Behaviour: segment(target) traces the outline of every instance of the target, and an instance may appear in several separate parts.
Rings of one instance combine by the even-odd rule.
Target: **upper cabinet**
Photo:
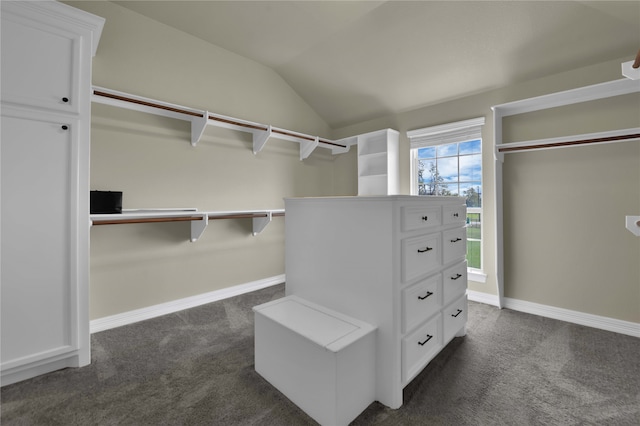
[[[386,129],[357,136],[358,154],[358,195],[394,195],[399,193],[399,132],[392,129]]]
[[[78,87],[72,83],[77,80],[78,69],[75,65],[79,58],[80,36],[69,33],[61,29],[31,21],[10,14],[2,24],[2,39],[15,38],[21,42],[2,44],[2,101],[49,109],[78,112],[77,94]]]
[[[104,20],[76,9],[53,1],[31,2],[20,2],[2,1],[2,50],[1,73],[2,103],[7,104],[14,104],[56,111],[78,113],[90,95],[87,89],[91,82],[86,70],[91,64],[91,57],[95,52],[97,41],[100,37]],[[86,16],[93,16],[88,21]]]

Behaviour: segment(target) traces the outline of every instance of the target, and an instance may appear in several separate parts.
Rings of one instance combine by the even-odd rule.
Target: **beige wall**
[[[624,215],[640,215],[640,141],[618,144],[509,155],[504,166],[505,256],[505,296],[517,299],[629,321],[640,322],[640,240],[624,229]],[[484,193],[483,256],[486,283],[470,282],[469,289],[496,295],[495,251],[494,144],[491,106],[622,78],[619,64],[629,58],[623,58],[525,83],[442,103],[334,130],[334,137],[341,137],[391,126],[401,132],[401,192],[409,194],[409,144],[405,131],[482,116],[487,120],[483,130],[483,179]],[[635,94],[508,118],[504,126],[505,142],[569,135],[640,126],[640,95]],[[354,164],[347,164],[346,157],[335,165],[346,169],[338,172],[351,188],[358,186]]]
[[[94,103],[92,117],[91,189],[123,191],[124,208],[196,207],[201,210],[274,209],[284,207],[283,197],[333,195],[333,158],[326,149],[319,148],[304,162],[299,161],[299,144],[290,141],[270,140],[262,152],[253,155],[250,134],[209,126],[196,148],[190,146],[190,123]],[[274,71],[268,68],[148,19],[110,2],[69,2],[75,6],[107,19],[94,64],[93,81],[95,85],[319,136],[329,137],[329,128]],[[186,223],[93,226],[91,232],[91,252],[90,317],[94,319],[279,275],[284,273],[284,218],[275,218],[259,236],[251,236],[251,219],[212,221],[198,242],[189,243],[190,225]]]

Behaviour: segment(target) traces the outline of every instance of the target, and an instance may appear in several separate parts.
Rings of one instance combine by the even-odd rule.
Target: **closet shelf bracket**
[[[300,146],[300,159],[301,161],[307,158],[315,149],[319,144],[319,138],[315,136],[314,140],[305,140],[301,141]]]
[[[256,154],[261,151],[272,134],[272,126],[268,124],[267,130],[261,130],[257,129],[253,131],[253,153]]]
[[[205,112],[202,117],[194,116],[191,120],[191,144],[194,148],[201,138],[208,123],[208,112]]]
[[[204,214],[202,216],[202,220],[197,220],[191,221],[191,236],[190,241],[195,242],[201,237],[205,230],[208,225],[208,215]]]
[[[627,229],[632,233],[637,236],[640,236],[640,216],[626,216],[625,219],[625,224]]]
[[[257,235],[265,229],[267,225],[271,222],[272,218],[272,212],[264,212],[267,214],[264,216],[259,216],[253,217],[252,222],[253,220],[253,236]]]
[[[358,141],[358,136],[353,136],[351,137],[345,138],[335,141],[336,145],[332,149],[332,155],[343,154],[349,152],[351,145],[357,145]]]

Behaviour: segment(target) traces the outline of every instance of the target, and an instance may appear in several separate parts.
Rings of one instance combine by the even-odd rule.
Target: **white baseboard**
[[[486,304],[498,307],[499,305],[499,300],[497,295],[490,294],[471,290],[467,290],[467,296],[468,300],[472,301]]]
[[[139,309],[97,319],[90,321],[90,332],[94,333],[130,324],[187,309],[254,291],[285,282],[285,274],[280,275],[206,293]]]
[[[509,309],[564,321],[568,322],[636,337],[640,337],[640,324],[632,322],[565,309],[516,299],[508,298],[504,297],[504,307]]]
[[[632,336],[635,337],[640,337],[640,324],[597,315],[550,306],[522,300],[504,297],[503,300],[503,307],[509,309],[581,325]],[[499,301],[498,296],[477,291],[467,290],[468,300],[482,303],[498,307]]]

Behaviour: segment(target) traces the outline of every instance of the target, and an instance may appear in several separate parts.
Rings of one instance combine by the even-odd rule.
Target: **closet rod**
[[[93,93],[94,95],[150,107],[202,118],[204,114],[175,107],[172,107],[148,101],[133,98],[106,92],[94,88]],[[208,119],[250,129],[264,131],[268,131],[268,126],[252,124],[220,117],[213,115],[207,115]],[[315,138],[310,136],[292,132],[286,130],[273,128],[271,132],[315,142]],[[340,144],[326,139],[318,138],[319,142],[330,145],[342,148],[347,148],[347,145]]]
[[[203,220],[203,217],[196,217],[191,216],[187,217],[168,217],[146,218],[134,218],[122,220],[93,220],[92,223],[94,225],[103,225],[126,224],[146,223],[161,222],[169,222],[192,221],[196,221]]]
[[[620,141],[634,139],[640,139],[640,132],[635,134],[632,134],[616,136],[596,138],[562,142],[558,142],[542,144],[507,147],[498,147],[497,149],[499,153],[520,151],[569,146],[608,142]]]
[[[159,104],[118,95],[105,92],[93,89],[94,95],[101,96],[117,100],[123,101],[156,108],[170,111],[193,116],[200,117],[204,117],[204,115],[200,113],[195,112]]]

